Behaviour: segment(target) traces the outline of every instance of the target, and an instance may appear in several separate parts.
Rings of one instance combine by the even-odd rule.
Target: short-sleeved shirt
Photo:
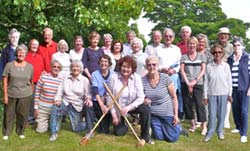
[[[171,83],[172,82],[171,78],[167,75],[162,73],[160,73],[160,78],[159,82],[156,87],[152,87],[149,82],[146,76],[145,75],[142,79],[145,96],[151,100],[151,114],[155,116],[172,116],[174,115],[173,110],[174,112],[173,106],[173,102],[171,97],[168,92],[168,87]]]
[[[3,77],[7,77],[8,79],[8,89],[7,87],[9,97],[18,98],[23,98],[32,95],[33,92],[32,89],[31,79],[33,79],[33,69],[32,65],[27,62],[26,66],[22,67],[17,67],[14,65],[14,61],[7,63],[3,73]]]
[[[206,65],[206,56],[204,54],[198,53],[197,54],[197,55],[195,59],[194,60],[190,60],[189,56],[187,54],[183,55],[182,56],[180,63],[185,65],[184,69],[188,80],[190,81],[195,80],[195,79],[199,74],[201,70],[202,63],[205,63]],[[196,83],[199,85],[203,85],[203,75],[202,78]],[[185,83],[184,79],[182,78],[181,82]]]

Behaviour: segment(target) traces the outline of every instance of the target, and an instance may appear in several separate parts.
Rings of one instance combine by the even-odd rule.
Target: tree
[[[217,39],[217,33],[219,28],[224,26],[229,27],[231,31],[231,35],[235,35],[240,36],[244,39],[246,43],[250,41],[246,37],[246,30],[250,27],[249,23],[245,23],[241,20],[232,18],[227,19],[227,16],[223,12],[221,8],[221,3],[217,0],[177,0],[179,1],[171,0],[155,0],[155,6],[152,11],[147,12],[144,17],[148,17],[152,21],[157,24],[154,29],[158,29],[162,30],[166,27],[172,28],[176,32],[178,33],[181,27],[185,25],[189,25],[192,29],[193,36],[201,33],[207,34],[212,43]],[[179,37],[177,36],[175,41],[179,41]]]
[[[88,34],[93,30],[95,30],[102,34],[107,32],[112,33],[115,39],[125,39],[125,32],[130,29],[128,22],[130,18],[137,19],[143,9],[149,11],[154,5],[154,0],[11,0],[13,1],[5,0],[1,0],[0,5],[0,35],[1,39],[0,46],[6,43],[7,39],[7,34],[10,28],[16,28],[21,31],[21,41],[27,43],[32,38],[37,38],[41,41],[41,35],[43,27],[51,27],[54,31],[54,39],[58,40],[63,38],[71,44],[74,36],[79,34],[83,36],[86,42]],[[138,33],[137,26],[133,26],[135,31]]]

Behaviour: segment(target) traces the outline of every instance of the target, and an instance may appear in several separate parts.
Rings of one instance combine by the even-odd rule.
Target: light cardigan
[[[204,88],[204,97],[205,99],[209,98],[206,96],[210,95],[217,96],[222,95],[226,95],[231,96],[232,94],[232,81],[230,68],[228,64],[223,61],[222,62],[221,64],[215,64],[214,61],[207,65],[207,68],[205,73]]]
[[[128,87],[127,91],[124,90],[121,94],[118,100],[117,100],[119,104],[121,107],[125,107],[128,106],[130,110],[132,110],[136,108],[143,103],[145,96],[144,94],[142,81],[141,76],[136,73],[134,73],[129,77],[128,84],[127,88]],[[116,96],[123,87],[123,82],[122,84],[123,79],[122,75],[119,73],[115,73],[111,75],[111,76],[109,84],[109,88],[110,88],[112,93],[116,98]],[[108,104],[111,104],[112,100],[111,97],[108,97]],[[113,105],[113,108],[111,109],[111,113],[116,112],[116,111]],[[127,94],[125,93],[128,92]]]

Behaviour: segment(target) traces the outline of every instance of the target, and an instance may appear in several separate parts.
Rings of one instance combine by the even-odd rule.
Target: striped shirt
[[[145,96],[149,99],[151,100],[151,114],[155,116],[173,116],[174,114],[173,102],[171,97],[168,92],[168,87],[172,82],[172,81],[168,75],[161,73],[160,72],[160,77],[159,82],[156,87],[152,87],[149,82],[147,78],[147,76],[145,76],[142,78]]]
[[[239,62],[234,62],[232,68],[231,73],[232,71],[232,86],[234,87],[238,87],[238,80],[239,76],[238,78],[239,66]]]
[[[58,77],[54,77],[49,73],[47,74],[42,74],[36,86],[35,92],[34,103],[34,109],[38,109],[40,105],[44,107],[48,107],[48,108],[52,107],[52,106],[54,102],[54,98],[57,91],[63,79]]]

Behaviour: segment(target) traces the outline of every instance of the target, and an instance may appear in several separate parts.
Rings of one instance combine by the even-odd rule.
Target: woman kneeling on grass
[[[62,119],[63,115],[68,114],[70,121],[72,129],[72,130],[76,132],[83,131],[87,125],[87,132],[90,132],[92,128],[93,124],[92,109],[93,111],[93,103],[91,99],[90,88],[89,80],[80,73],[83,71],[83,66],[81,61],[79,60],[73,60],[70,66],[70,68],[71,74],[67,77],[64,80],[59,87],[57,93],[55,97],[55,102],[52,108],[51,118],[50,125],[52,136],[51,134],[50,141],[54,141],[56,140],[58,135],[56,134],[59,132]],[[85,114],[86,124],[82,121],[82,112],[86,113]]]
[[[35,91],[35,95],[34,104],[35,114],[37,125],[36,132],[41,133],[43,133],[47,131],[48,129],[48,125],[52,107],[54,102],[54,97],[59,87],[63,80],[63,79],[59,77],[59,72],[61,71],[62,67],[61,63],[56,60],[53,60],[51,63],[51,71],[52,72],[41,75],[40,78],[37,83]]]
[[[177,141],[180,135],[182,130],[185,131],[179,124],[178,113],[178,104],[177,97],[175,91],[174,85],[170,77],[166,74],[158,72],[159,64],[159,59],[155,56],[149,56],[146,60],[146,67],[148,71],[148,74],[142,78],[144,89],[145,96],[144,105],[151,105],[151,127],[153,132],[153,137],[158,140],[165,140],[169,142],[173,142]],[[185,134],[188,135],[187,131]]]

